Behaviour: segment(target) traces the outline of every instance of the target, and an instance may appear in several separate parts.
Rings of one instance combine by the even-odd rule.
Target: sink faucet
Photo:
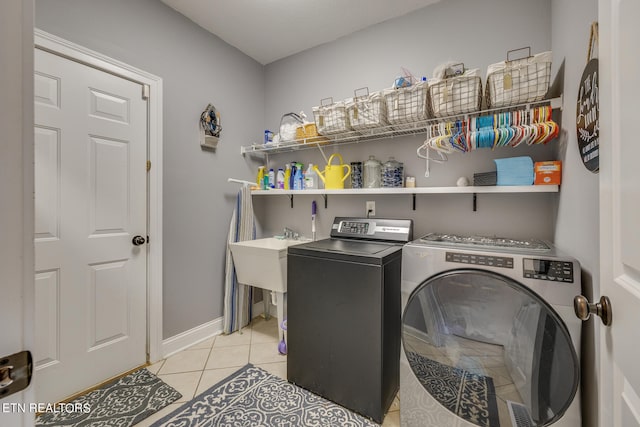
[[[285,227],[283,233],[285,238],[288,239],[292,239],[297,240],[299,237],[299,233],[287,227]]]

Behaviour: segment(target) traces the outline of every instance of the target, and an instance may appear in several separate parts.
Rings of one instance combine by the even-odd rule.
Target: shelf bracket
[[[328,195],[326,194],[322,194],[322,196],[324,200],[324,208],[327,209],[328,205],[327,201],[328,199]]]
[[[415,211],[416,209],[416,195],[414,192],[412,195],[412,210]]]
[[[293,200],[293,194],[291,194],[289,195],[290,201],[290,208],[293,208],[294,207]]]
[[[477,193],[474,192],[473,195],[473,211],[476,212],[477,210]]]

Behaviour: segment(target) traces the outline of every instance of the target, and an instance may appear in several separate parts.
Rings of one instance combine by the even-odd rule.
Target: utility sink
[[[309,242],[305,239],[285,239],[273,237],[237,242],[229,244],[235,266],[238,283],[249,285],[276,292],[287,292],[287,247],[294,245]]]
[[[272,302],[277,306],[277,317],[280,325],[279,330],[279,340],[278,351],[283,354],[287,353],[286,346],[287,334],[282,322],[286,319],[285,306],[285,301],[287,289],[287,247],[308,242],[310,239],[288,239],[272,237],[232,243],[229,244],[233,259],[238,283],[249,285],[263,289],[264,314],[266,318],[270,316],[269,312],[270,302],[266,292],[270,292]]]

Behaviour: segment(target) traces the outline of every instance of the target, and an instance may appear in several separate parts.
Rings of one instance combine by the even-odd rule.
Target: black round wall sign
[[[581,158],[586,168],[596,174],[599,170],[599,102],[598,79],[598,58],[589,61],[584,70],[580,84],[577,101],[576,120],[578,146]]]

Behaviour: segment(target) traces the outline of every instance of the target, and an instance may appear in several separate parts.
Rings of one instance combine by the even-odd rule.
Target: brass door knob
[[[592,314],[599,316],[605,326],[610,326],[612,322],[612,312],[611,303],[608,297],[604,296],[601,296],[600,301],[596,303],[589,303],[586,297],[579,295],[574,297],[574,310],[577,317],[584,321],[588,320]]]

